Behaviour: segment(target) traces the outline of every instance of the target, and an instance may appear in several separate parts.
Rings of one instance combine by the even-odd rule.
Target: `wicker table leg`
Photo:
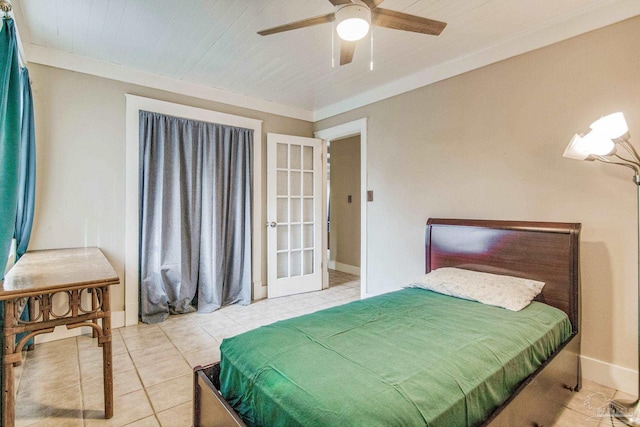
[[[15,422],[15,405],[13,361],[14,357],[15,334],[13,330],[15,325],[15,315],[14,306],[15,304],[13,300],[6,300],[4,308],[3,354],[2,357],[2,366],[3,372],[2,385],[3,389],[2,400],[2,426],[7,427],[13,427]]]
[[[112,349],[111,326],[110,318],[111,314],[110,309],[110,300],[109,287],[107,286],[102,288],[103,296],[103,306],[104,316],[102,319],[103,342],[102,340],[103,356],[104,400],[105,404],[105,418],[109,419],[113,417],[113,383],[112,360]]]

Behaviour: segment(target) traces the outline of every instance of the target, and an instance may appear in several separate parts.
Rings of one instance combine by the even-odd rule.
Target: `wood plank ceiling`
[[[385,0],[383,7],[447,22],[448,26],[439,37],[378,28],[374,29],[374,71],[369,71],[369,39],[358,42],[353,64],[332,69],[332,23],[264,37],[255,34],[259,30],[305,18],[332,12],[335,8],[326,0],[14,0],[18,25],[29,61],[29,46],[64,52],[105,62],[312,111],[324,108],[411,75],[488,49],[591,10],[595,10],[617,2],[609,0]]]

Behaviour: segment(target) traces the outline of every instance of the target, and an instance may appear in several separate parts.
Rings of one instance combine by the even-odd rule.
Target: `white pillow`
[[[435,269],[409,285],[409,287],[417,287],[456,297],[480,302],[484,304],[496,306],[514,311],[518,311],[526,307],[542,290],[545,283],[534,280],[449,267]]]

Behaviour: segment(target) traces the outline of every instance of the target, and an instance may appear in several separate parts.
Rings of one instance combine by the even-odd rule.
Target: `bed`
[[[223,342],[221,363],[196,368],[194,372],[194,426],[244,425],[243,419],[253,425],[480,425],[500,426],[523,425],[544,425],[552,423],[562,405],[581,384],[579,365],[579,224],[429,219],[426,231],[426,272],[448,266],[544,281],[543,291],[531,305],[516,313],[419,289],[406,289],[266,326]],[[503,365],[490,366],[492,359],[499,360]],[[532,326],[520,327],[530,318]],[[457,333],[453,342],[444,341]],[[477,329],[466,330],[472,323]],[[500,340],[507,346],[497,347]],[[491,336],[481,333],[490,330]]]

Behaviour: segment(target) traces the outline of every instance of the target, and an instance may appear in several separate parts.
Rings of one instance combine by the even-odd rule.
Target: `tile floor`
[[[102,369],[102,353],[92,338],[85,336],[37,345],[34,351],[23,354],[24,363],[16,371],[17,391],[16,426],[168,426],[175,427],[190,426],[192,419],[192,368],[219,360],[219,344],[223,338],[276,321],[360,299],[359,277],[331,270],[329,290],[269,300],[262,300],[247,306],[229,306],[210,314],[192,314],[172,317],[158,326],[145,324],[113,330],[114,402],[114,417],[110,420],[103,420]],[[555,427],[612,425],[610,420],[597,417],[597,410],[591,409],[612,398],[632,399],[617,391],[585,380],[584,387],[565,408]]]

